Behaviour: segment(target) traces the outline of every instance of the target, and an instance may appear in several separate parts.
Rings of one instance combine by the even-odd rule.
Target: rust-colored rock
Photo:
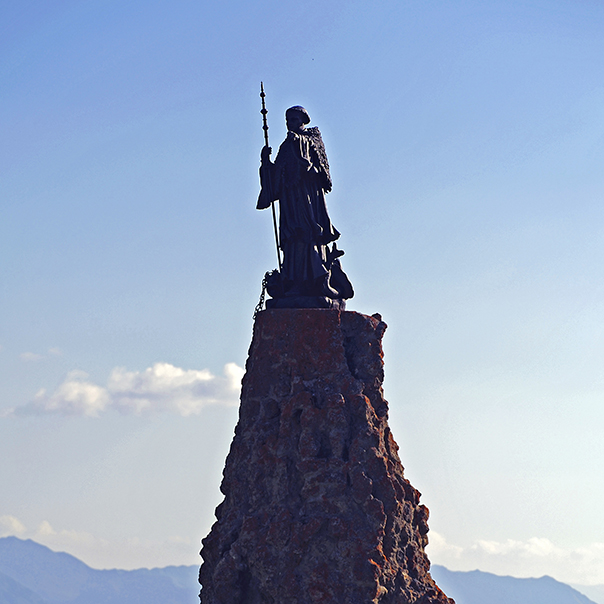
[[[203,544],[200,576],[202,604],[408,604],[453,604],[435,584],[429,573],[430,564],[426,554],[428,508],[419,504],[420,494],[405,478],[395,443],[387,423],[387,404],[382,394],[383,366],[381,340],[386,327],[379,316],[371,317],[353,312],[311,309],[268,310],[258,314],[243,383],[239,421],[226,463],[221,489],[226,498],[216,511],[217,521]]]

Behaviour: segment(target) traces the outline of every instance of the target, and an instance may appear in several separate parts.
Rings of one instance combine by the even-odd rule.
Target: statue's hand
[[[272,153],[272,148],[269,146],[265,146],[262,148],[261,155],[261,159],[264,163],[265,162],[269,161],[271,153]]]

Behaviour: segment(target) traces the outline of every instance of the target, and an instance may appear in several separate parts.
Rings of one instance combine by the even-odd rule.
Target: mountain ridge
[[[0,585],[7,589],[12,588],[14,593],[7,592],[1,604],[59,604],[63,602],[73,604],[192,604],[198,604],[196,581],[198,567],[192,566],[179,566],[151,569],[138,569],[129,571],[117,569],[101,570],[91,568],[70,554],[54,551],[32,540],[22,540],[15,537],[0,538],[0,573],[9,580]],[[22,596],[31,598],[18,600],[15,584],[31,592]],[[32,593],[40,599],[32,599]]]
[[[549,576],[545,575],[539,578],[519,578],[508,576],[502,576],[478,570],[468,571],[451,571],[441,565],[432,565],[430,572],[444,591],[459,604],[508,604],[515,602],[525,602],[529,604],[596,604],[585,595],[567,584],[558,581]]]

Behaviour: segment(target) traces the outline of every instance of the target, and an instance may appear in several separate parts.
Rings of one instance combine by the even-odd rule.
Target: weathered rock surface
[[[428,509],[419,503],[420,493],[405,479],[395,443],[387,423],[387,404],[382,393],[383,367],[381,340],[387,325],[379,317],[335,310],[283,309],[258,313],[242,388],[240,416],[220,487],[226,498],[216,511],[217,521],[203,544],[200,576],[202,604],[378,604],[453,604],[435,584],[429,573],[430,564],[426,555]]]

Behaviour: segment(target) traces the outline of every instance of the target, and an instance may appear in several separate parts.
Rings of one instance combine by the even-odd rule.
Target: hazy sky
[[[604,583],[604,81],[604,4],[598,0],[341,0],[194,1],[190,0],[3,0],[0,4],[0,372],[0,534],[29,538],[74,554],[96,568],[198,564],[199,542],[212,525],[222,468],[237,417],[237,397],[262,276],[276,265],[270,213],[255,211],[262,140],[259,82],[266,83],[271,143],[275,149],[285,134],[283,113],[290,105],[303,104],[323,133],[335,184],[327,203],[345,253],[342,262],[357,291],[349,309],[382,314],[389,327],[385,335],[386,396],[406,473],[431,511],[430,558],[451,568],[528,576],[548,574],[562,581]]]

